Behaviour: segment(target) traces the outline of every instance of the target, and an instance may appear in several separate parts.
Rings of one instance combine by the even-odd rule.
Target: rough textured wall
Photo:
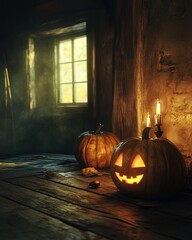
[[[96,117],[95,122],[96,126],[101,121],[104,125],[104,130],[111,131],[112,107],[113,92],[112,77],[112,59],[113,37],[113,22],[111,14],[106,7],[105,9],[100,9],[99,13],[99,17],[96,18],[95,29],[95,52],[96,60],[95,58],[96,64],[96,95],[97,93],[96,102]]]
[[[25,4],[25,8],[20,8],[20,4],[13,3],[10,0],[0,11],[6,13],[6,17],[0,16],[0,33],[1,37],[0,42],[0,73],[2,81],[0,83],[0,153],[50,152],[72,154],[74,143],[77,137],[81,132],[94,129],[101,120],[105,125],[104,130],[111,130],[112,98],[113,93],[111,84],[112,80],[112,49],[113,27],[110,22],[111,6],[112,1],[108,0],[102,1],[86,0],[80,1],[76,0],[68,1],[56,0],[40,1],[39,4],[35,1],[30,1]],[[26,54],[28,37],[39,31],[46,30],[50,28],[68,25],[77,20],[88,18],[88,29],[94,32],[93,25],[97,28],[95,33],[97,70],[96,76],[97,86],[96,96],[90,95],[90,100],[94,102],[97,108],[97,112],[94,116],[94,122],[91,109],[77,109],[55,108],[53,96],[52,69],[50,65],[51,60],[49,54],[52,50],[48,39],[43,42],[37,37],[35,47],[37,49],[35,66],[36,72],[36,78],[35,80],[37,108],[32,111],[29,110],[29,104],[27,80],[26,67]],[[9,107],[5,108],[5,91],[3,75],[4,67],[4,54],[6,57],[10,78],[12,94],[12,108]],[[28,8],[28,4],[33,6]],[[37,60],[41,59],[41,63]]]
[[[132,12],[133,2],[131,1],[123,0],[121,1],[116,1],[115,10],[115,27],[113,55],[114,61],[114,66],[113,72],[114,76],[114,85],[113,108],[113,118],[112,122],[114,131],[120,139],[123,139],[131,136],[135,136],[137,132],[137,117],[136,100],[133,63],[133,44],[132,37],[133,33],[132,22]]]
[[[192,2],[180,0],[172,1],[156,0],[158,1],[147,1],[149,6],[146,6],[148,13],[146,17],[146,30],[143,37],[144,45],[143,81],[144,93],[143,102],[144,106],[143,117],[143,128],[145,125],[147,112],[149,111],[151,115],[152,127],[154,127],[153,117],[155,113],[155,103],[157,98],[160,98],[162,113],[162,128],[164,132],[164,137],[166,137],[177,145],[184,155],[188,156],[192,156],[192,66],[192,33],[191,29],[192,15]]]

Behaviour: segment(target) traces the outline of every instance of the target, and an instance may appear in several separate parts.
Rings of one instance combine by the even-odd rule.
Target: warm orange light
[[[127,184],[134,184],[134,183],[138,184],[142,179],[144,175],[144,174],[137,175],[136,177],[132,177],[132,175],[129,179],[126,175],[122,175],[122,176],[117,172],[115,172],[115,173],[117,177],[121,182],[125,182]],[[132,163],[131,168],[136,168],[145,167],[145,164],[143,160],[139,154],[137,154]],[[118,157],[115,163],[115,165],[122,167],[122,162],[123,154],[121,153]]]
[[[161,114],[160,109],[160,103],[159,99],[157,99],[156,108],[156,115],[160,115]]]
[[[161,124],[161,114],[160,103],[159,99],[157,99],[156,106],[155,122],[156,126],[158,124]]]
[[[118,157],[115,163],[115,165],[122,167],[123,153],[121,153]]]
[[[147,122],[146,126],[149,127],[151,126],[151,122],[149,112],[148,113],[147,118]]]
[[[126,184],[134,184],[134,183],[138,184],[142,179],[144,175],[145,174],[137,175],[136,177],[132,177],[132,176],[129,178],[126,176],[125,175],[121,176],[120,175],[118,172],[115,172],[116,175],[118,179],[122,182],[124,181]]]
[[[131,168],[145,167],[145,164],[143,160],[139,154],[137,154],[132,163]]]

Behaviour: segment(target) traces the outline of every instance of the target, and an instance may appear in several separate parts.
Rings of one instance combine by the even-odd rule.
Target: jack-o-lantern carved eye
[[[131,165],[131,168],[134,168],[145,167],[145,164],[143,160],[139,154],[137,154],[133,161]]]
[[[122,175],[118,172],[116,171],[115,173],[117,177],[121,182],[125,182],[127,184],[134,184],[134,183],[138,184],[142,179],[144,175],[145,174],[140,174],[136,175],[132,169],[144,168],[146,167],[144,162],[142,158],[138,153],[133,160],[129,170],[126,171],[130,174],[126,174],[126,173]],[[121,153],[116,160],[115,165],[121,167],[122,167],[123,161],[123,153]]]
[[[115,165],[122,167],[123,155],[123,153],[121,153],[118,157],[115,163]]]

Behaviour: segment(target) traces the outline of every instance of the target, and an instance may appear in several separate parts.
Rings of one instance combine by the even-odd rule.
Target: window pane
[[[65,41],[61,41],[59,45],[59,57],[60,63],[67,62],[71,62],[72,60],[72,42],[71,40],[67,40]]]
[[[87,59],[87,47],[86,36],[82,36],[84,37],[81,37],[74,39],[74,59],[75,61],[79,60],[83,60]]]
[[[72,64],[70,63],[66,64],[60,64],[60,83],[67,83],[72,82]]]
[[[87,102],[87,83],[76,83],[75,86],[75,102],[78,103],[83,102]]]
[[[64,85],[60,85],[60,103],[71,103],[73,102],[72,93],[72,84],[62,84]]]
[[[76,62],[74,65],[74,77],[75,77],[74,81],[77,82],[87,81],[87,62],[85,61],[81,61],[83,62]]]

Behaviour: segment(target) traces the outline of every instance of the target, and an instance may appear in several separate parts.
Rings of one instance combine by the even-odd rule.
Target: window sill
[[[71,117],[77,115],[83,115],[88,113],[88,105],[73,105],[68,106],[60,105],[61,106],[47,107],[37,107],[32,111],[32,115],[33,115],[37,117],[53,116],[58,117],[56,116]]]

